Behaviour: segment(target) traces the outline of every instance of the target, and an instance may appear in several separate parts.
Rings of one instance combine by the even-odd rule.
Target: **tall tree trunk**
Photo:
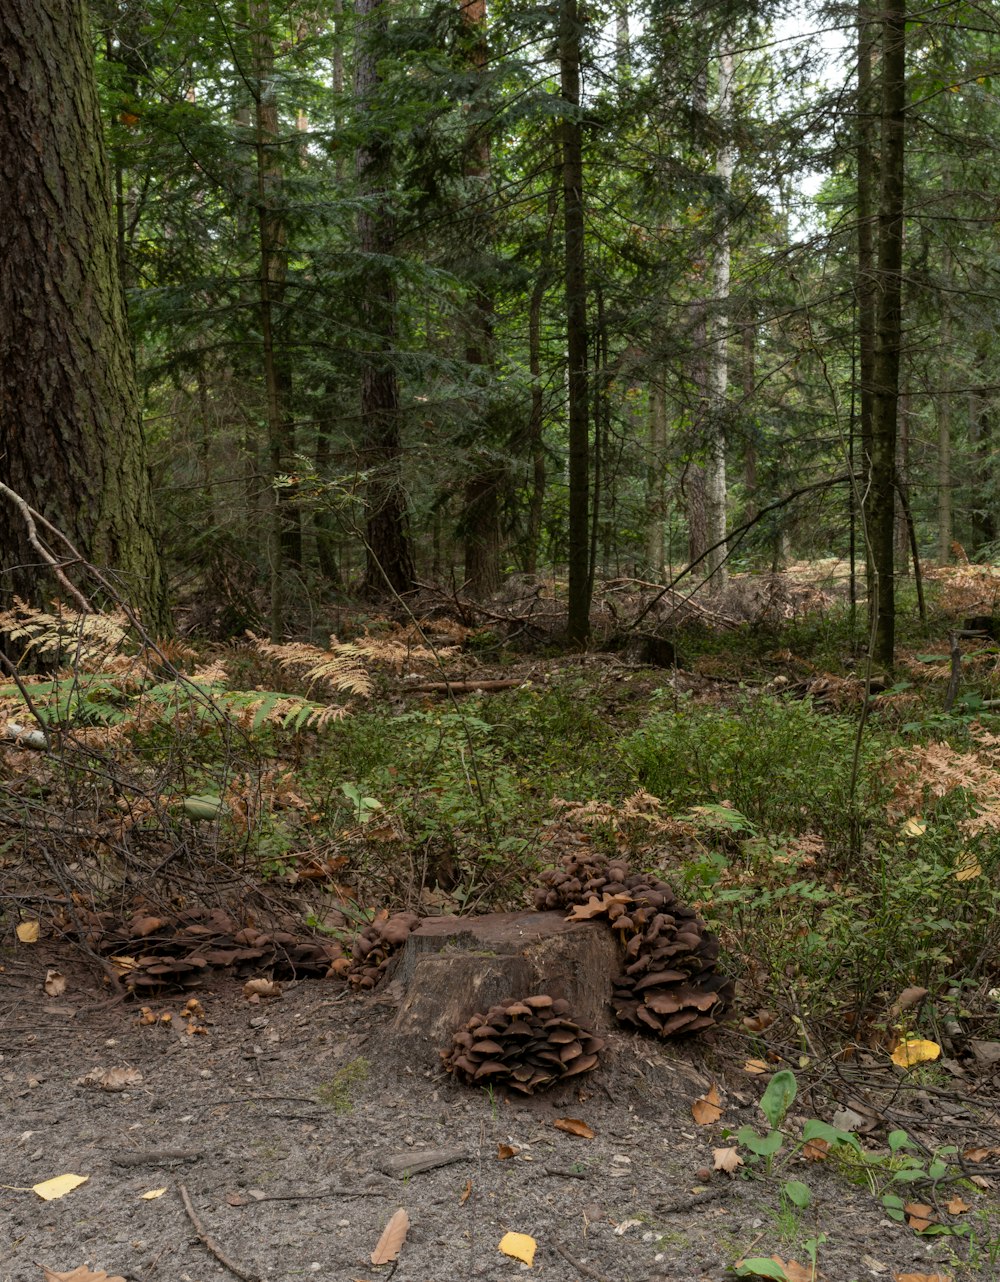
[[[371,596],[381,596],[389,589],[402,594],[415,587],[415,574],[407,526],[407,508],[401,473],[402,449],[397,375],[394,363],[396,334],[396,290],[389,260],[395,250],[396,230],[387,190],[390,176],[391,144],[379,121],[374,99],[379,83],[379,44],[387,31],[386,0],[356,0],[358,43],[355,60],[355,92],[360,122],[368,134],[357,150],[356,161],[360,207],[358,215],[358,246],[365,265],[365,284],[360,308],[367,352],[363,363],[360,394],[361,434],[360,464],[366,474],[366,566],[364,589]]]
[[[735,148],[730,140],[732,99],[733,57],[729,51],[720,53],[717,116],[723,139],[716,161],[716,176],[719,182],[721,201],[718,213],[712,284],[713,295],[711,341],[708,354],[707,449],[705,472],[705,490],[708,544],[711,548],[705,562],[706,573],[714,575],[714,585],[720,588],[725,585],[726,539],[727,520],[726,427],[729,325],[728,316],[731,264],[728,200],[736,156]]]
[[[971,519],[972,546],[977,554],[986,546],[995,544],[997,538],[996,503],[993,495],[995,484],[995,457],[993,453],[992,410],[992,392],[988,370],[988,336],[981,332],[977,336],[972,390],[969,395],[970,442],[973,448],[973,500],[970,513]]]
[[[742,370],[743,418],[747,426],[744,448],[744,486],[746,493],[744,520],[753,520],[757,514],[758,459],[757,454],[757,423],[751,412],[756,399],[756,326],[752,323],[745,326],[743,332],[743,365]]]
[[[859,420],[861,452],[862,490],[867,488],[871,465],[876,319],[875,202],[877,178],[874,136],[875,107],[873,77],[873,67],[876,51],[876,21],[868,0],[858,0],[857,87],[857,262],[856,292],[858,325]],[[865,553],[870,564],[870,547]]]
[[[276,485],[277,478],[291,466],[295,432],[290,417],[290,369],[276,342],[276,320],[284,295],[288,261],[287,228],[279,206],[282,174],[278,150],[279,117],[274,76],[274,52],[270,26],[270,0],[251,0],[249,11],[254,76],[253,80],[258,239],[258,292],[267,424],[268,456],[272,506],[269,547],[270,587],[270,632],[272,641],[279,641],[283,636],[287,562],[301,563],[301,528],[299,511],[292,506],[289,489]]]
[[[876,343],[873,373],[874,387],[871,462],[867,525],[873,562],[868,596],[875,609],[874,659],[889,668],[894,660],[895,611],[894,562],[895,466],[902,325],[901,290],[903,245],[906,69],[905,46],[906,0],[888,0],[883,12],[882,65],[881,155],[876,312]]]
[[[475,472],[466,482],[462,530],[464,536],[465,588],[475,598],[487,597],[499,588],[501,545],[500,522],[500,497],[503,475],[490,421],[481,417],[475,429],[483,439],[472,444],[469,457]],[[489,135],[480,127],[469,130],[465,171],[466,193],[472,211],[465,231],[480,257],[485,254],[493,234],[489,196],[491,159]],[[488,370],[493,364],[493,300],[480,283],[474,280],[474,296],[468,317],[469,335],[465,358],[470,365]],[[480,76],[487,62],[486,34],[486,0],[459,0],[461,13],[471,38],[470,67]],[[473,275],[481,275],[481,266]]]
[[[648,448],[646,490],[646,559],[653,576],[662,576],[666,559],[665,538],[666,499],[665,480],[667,437],[667,407],[665,383],[661,374],[653,378],[649,391],[648,420]]]
[[[898,407],[898,423],[896,480],[895,543],[895,564],[897,577],[910,577],[910,541],[907,514],[910,510],[909,489],[910,439],[910,396],[905,387],[900,392]]]
[[[169,620],[133,363],[120,280],[108,164],[103,144],[90,36],[79,0],[0,0],[0,457],[3,480],[61,530],[94,564],[113,572],[116,584],[153,634],[167,632]],[[18,511],[0,498],[0,597],[13,593],[41,605],[51,593]]]
[[[529,413],[529,450],[532,467],[532,481],[527,518],[525,569],[529,574],[536,574],[542,523],[546,482],[546,472],[543,440],[544,410],[541,376],[541,352],[540,347],[541,311],[545,290],[544,274],[539,274],[532,292],[529,304],[529,371],[531,378],[531,399]]]
[[[951,455],[952,310],[948,291],[952,278],[952,256],[950,248],[946,248],[943,267],[945,290],[942,295],[941,340],[941,359],[939,365],[941,385],[936,401],[938,450],[937,457],[937,495],[938,561],[943,566],[950,561],[953,535]]]
[[[585,645],[590,633],[589,513],[589,425],[587,309],[585,255],[583,143],[580,104],[581,23],[576,0],[560,0],[559,47],[560,83],[564,114],[561,124],[563,173],[566,320],[567,324],[569,475],[569,537],[568,640],[574,644]]]

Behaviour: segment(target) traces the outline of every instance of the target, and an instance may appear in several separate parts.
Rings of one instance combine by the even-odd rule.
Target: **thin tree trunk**
[[[0,467],[5,483],[62,530],[90,560],[113,575],[121,593],[141,614],[147,630],[157,635],[170,627],[132,355],[121,286],[108,164],[104,149],[90,37],[83,5],[74,0],[0,0],[0,67],[3,71],[0,113]],[[46,605],[53,585],[40,570],[21,517],[13,507],[0,502],[0,592]]]
[[[902,326],[901,289],[903,244],[906,68],[905,45],[906,0],[888,0],[884,10],[882,52],[882,122],[875,349],[871,468],[867,526],[871,543],[873,567],[868,597],[875,607],[875,661],[889,668],[893,665],[895,628],[894,534],[895,496],[894,483]]]
[[[666,557],[664,524],[666,515],[665,472],[667,441],[667,414],[666,391],[662,376],[655,376],[649,388],[647,478],[646,557],[650,571],[657,577],[663,574]]]
[[[566,318],[567,324],[569,477],[569,573],[567,637],[571,644],[585,645],[590,633],[589,514],[589,465],[588,348],[583,184],[584,180],[582,124],[579,116],[580,100],[581,23],[576,0],[561,0],[559,32],[560,83],[564,114],[562,122]]]
[[[993,497],[995,461],[992,445],[991,389],[983,384],[989,384],[989,357],[987,336],[981,332],[977,337],[974,365],[974,385],[969,395],[969,414],[970,442],[973,448],[973,499],[971,507],[972,546],[977,554],[994,544],[997,538],[997,524]]]
[[[857,265],[856,292],[858,313],[859,393],[859,421],[861,452],[862,490],[867,488],[871,465],[876,317],[875,206],[876,168],[874,133],[875,110],[873,80],[873,66],[876,54],[876,20],[870,7],[870,0],[858,0],[857,85]],[[865,557],[870,563],[870,548]]]
[[[387,29],[386,0],[357,0],[358,44],[355,60],[355,90],[359,119],[369,134],[358,147],[356,159],[360,207],[358,215],[358,248],[365,265],[365,285],[360,309],[367,351],[363,362],[360,393],[361,427],[360,463],[366,474],[366,556],[365,591],[372,596],[383,596],[387,590],[405,594],[415,586],[415,574],[407,527],[407,508],[401,473],[402,449],[397,375],[394,363],[396,336],[396,294],[392,271],[387,262],[395,250],[396,230],[387,189],[390,177],[391,145],[378,123],[374,98],[380,81],[378,46]]]
[[[531,398],[529,414],[529,450],[532,467],[532,482],[527,517],[525,569],[528,574],[536,574],[541,533],[546,483],[546,472],[543,442],[544,410],[541,376],[541,353],[540,349],[541,311],[545,290],[545,277],[539,273],[530,299],[528,321],[529,367],[531,381]]]
[[[937,495],[938,560],[941,565],[949,564],[953,537],[951,452],[952,314],[950,300],[947,293],[942,293],[941,358],[939,364],[941,387],[936,401],[938,450],[937,459]],[[950,248],[946,248],[943,266],[944,285],[950,286],[952,275],[952,256]]]
[[[729,51],[720,53],[717,118],[724,137],[716,162],[716,176],[719,181],[722,202],[718,213],[712,287],[713,297],[711,339],[708,355],[707,450],[705,470],[705,491],[708,545],[712,548],[705,560],[706,573],[714,576],[714,585],[721,588],[725,583],[727,503],[726,450],[726,413],[728,382],[729,301],[731,256],[727,202],[736,158],[735,148],[728,137],[732,105],[733,57]]]

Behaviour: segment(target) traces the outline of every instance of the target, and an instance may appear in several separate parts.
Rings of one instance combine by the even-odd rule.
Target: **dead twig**
[[[610,1282],[610,1279],[603,1274],[578,1260],[564,1247],[557,1241],[553,1240],[552,1246],[573,1268],[581,1274],[592,1279],[596,1282]]]
[[[259,1274],[248,1272],[233,1262],[206,1231],[201,1223],[192,1203],[186,1187],[182,1184],[177,1185],[186,1212],[194,1228],[198,1238],[209,1252],[226,1268],[245,1282],[264,1282]]]
[[[405,684],[402,688],[403,692],[432,693],[472,693],[478,691],[487,693],[519,687],[527,683],[522,678],[513,678],[509,679],[493,679],[477,681],[472,679]]]

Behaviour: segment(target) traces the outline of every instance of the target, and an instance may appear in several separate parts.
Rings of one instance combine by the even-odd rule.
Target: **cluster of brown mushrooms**
[[[624,861],[589,852],[564,856],[555,867],[542,874],[543,885],[534,895],[538,909],[571,908],[571,915],[581,920],[605,917],[624,943],[624,968],[613,982],[613,1006],[619,1020],[664,1037],[695,1032],[715,1024],[733,999],[734,983],[715,971],[720,943],[693,909],[679,902],[668,883],[647,874],[632,874]]]
[[[389,916],[383,913],[357,935],[352,946],[350,962],[345,966],[342,962],[334,963],[332,973],[345,975],[353,987],[363,990],[372,989],[379,983],[388,968],[390,960],[405,943],[411,932],[420,924],[421,918],[416,912],[400,912]]]
[[[257,974],[266,969],[276,978],[327,975],[344,952],[340,942],[307,938],[289,929],[262,930],[250,925],[241,927],[229,913],[220,908],[193,907],[162,915],[143,908],[124,921],[109,912],[76,911],[84,942],[95,951],[114,959],[126,987],[133,992],[150,992],[168,988],[189,988],[200,984],[213,968],[228,968],[238,975]]]
[[[452,1045],[441,1053],[445,1068],[460,1080],[470,1084],[500,1086],[528,1094],[596,1067],[603,1040],[577,1025],[570,1017],[568,1001],[542,994],[522,999],[508,999],[490,1008],[485,1014],[476,1013],[454,1037]]]

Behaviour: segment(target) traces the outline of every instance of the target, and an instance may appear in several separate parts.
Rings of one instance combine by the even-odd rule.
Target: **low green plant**
[[[318,1101],[331,1108],[336,1114],[344,1115],[351,1112],[354,1105],[354,1096],[359,1087],[367,1081],[371,1067],[368,1060],[358,1057],[342,1066],[329,1081],[320,1085],[316,1091]]]

